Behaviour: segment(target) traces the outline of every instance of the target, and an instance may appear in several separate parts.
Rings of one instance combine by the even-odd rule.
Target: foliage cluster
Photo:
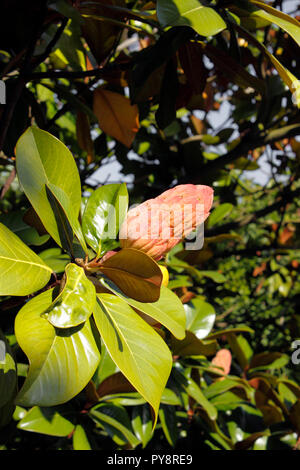
[[[300,29],[295,12],[285,13],[287,1],[275,1],[272,6],[259,0],[136,0],[32,0],[24,2],[2,1],[0,36],[0,72],[6,88],[6,104],[0,104],[0,296],[0,445],[2,449],[174,449],[187,452],[202,449],[251,450],[298,449],[300,430],[300,365],[292,343],[300,337],[299,227],[300,217],[300,190],[299,49]],[[206,184],[214,187],[214,208],[206,223],[203,249],[189,252],[181,242],[159,263],[140,251],[120,248],[118,238],[107,239],[105,228],[111,205],[123,222],[129,205],[152,198],[176,184]],[[113,181],[104,171],[114,163],[131,182]],[[100,261],[109,250],[117,250],[117,255]],[[168,268],[169,282],[163,281],[162,268]],[[258,173],[265,176],[263,182],[250,176]]]

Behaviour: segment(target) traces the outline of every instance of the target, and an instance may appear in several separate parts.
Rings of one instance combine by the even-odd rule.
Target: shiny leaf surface
[[[24,296],[36,291],[45,286],[49,280],[53,270],[43,262],[41,258],[37,255],[29,248],[12,232],[4,225],[0,223],[0,267],[1,271],[0,284],[0,295],[11,295]]]
[[[56,219],[46,193],[46,184],[52,191],[55,186],[60,194],[55,194],[66,213],[67,218],[73,220],[78,218],[81,204],[81,187],[79,175],[75,161],[71,153],[67,147],[55,137],[47,132],[35,127],[30,127],[26,131],[19,139],[16,146],[16,164],[18,177],[26,195],[37,213],[46,229],[58,244],[62,246]],[[67,213],[72,206],[72,214]],[[51,184],[55,185],[51,188]]]
[[[47,290],[29,301],[19,312],[15,321],[15,332],[16,338],[21,348],[27,356],[30,363],[29,372],[24,384],[18,395],[16,400],[19,405],[24,406],[38,405],[43,406],[53,406],[68,401],[82,390],[91,378],[100,360],[100,356],[89,321],[79,327],[57,331],[41,314],[48,309],[52,302],[52,290]]]
[[[128,196],[127,189],[125,184],[110,184],[98,188],[92,193],[87,202],[83,216],[82,223],[83,232],[86,239],[98,256],[101,248],[101,242],[107,238],[116,239],[120,227],[126,215],[128,204]]]
[[[144,321],[132,309],[126,302],[114,295],[113,294],[97,294],[98,302],[96,305],[94,316],[96,324],[111,356],[121,371],[152,407],[157,414],[162,393],[164,389],[171,370],[172,362],[171,354],[167,346],[160,336]]]
[[[96,293],[94,285],[86,278],[83,268],[71,263],[66,267],[65,274],[66,278],[64,288],[44,314],[48,321],[54,326],[58,328],[67,328],[74,327],[86,321],[91,314],[96,300]]]
[[[163,286],[161,288],[159,301],[150,303],[139,302],[131,298],[125,296],[109,281],[102,279],[99,281],[106,287],[123,299],[131,306],[149,316],[165,326],[177,339],[183,339],[185,335],[185,328],[186,318],[183,306],[178,297],[169,289]]]
[[[210,36],[218,33],[226,28],[226,24],[222,18],[214,9],[204,6],[197,0],[185,0],[184,2],[180,0],[158,0],[157,5],[157,15],[160,22],[163,26],[190,26],[199,34],[203,36]]]

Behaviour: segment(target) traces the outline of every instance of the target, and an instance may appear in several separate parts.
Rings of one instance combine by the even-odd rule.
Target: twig
[[[3,199],[6,193],[10,187],[11,184],[14,180],[16,176],[16,170],[17,169],[13,168],[8,177],[5,183],[2,188],[0,195],[0,199]]]
[[[124,66],[121,67],[120,64],[109,64],[109,66],[104,67],[100,67],[93,69],[85,71],[62,71],[50,70],[46,72],[40,72],[30,73],[26,76],[28,80],[38,80],[46,78],[55,79],[65,78],[68,79],[78,79],[88,77],[97,77],[99,78],[105,73],[109,70],[113,70],[117,68],[124,68]]]
[[[56,44],[60,38],[67,24],[68,20],[68,18],[63,18],[61,24],[58,28],[52,39],[50,41],[46,47],[44,52],[33,60],[32,69],[36,67],[43,62],[44,62],[49,55]]]

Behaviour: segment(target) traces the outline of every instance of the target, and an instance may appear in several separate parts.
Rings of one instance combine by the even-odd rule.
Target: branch
[[[218,158],[203,165],[199,174],[193,181],[194,184],[199,184],[203,183],[203,175],[208,176],[223,168],[228,164],[232,163],[243,155],[247,155],[249,151],[271,144],[285,138],[295,136],[300,134],[300,123],[294,123],[278,129],[260,132],[255,129],[254,131],[249,131],[236,147],[230,151],[225,155]]]
[[[16,170],[17,169],[13,168],[8,177],[1,190],[0,197],[0,199],[3,199],[6,193],[9,189],[16,176]]]
[[[106,66],[85,71],[72,71],[64,70],[60,71],[54,70],[50,70],[46,72],[41,72],[29,73],[26,78],[31,81],[34,80],[38,80],[47,78],[54,79],[66,78],[67,79],[77,79],[89,77],[101,77],[105,73],[112,70],[119,69],[123,69],[126,67],[119,64],[112,63]]]

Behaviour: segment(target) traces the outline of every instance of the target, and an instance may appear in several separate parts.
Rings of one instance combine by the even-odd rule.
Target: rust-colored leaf
[[[100,87],[95,90],[93,106],[94,112],[98,120],[99,126],[106,134],[114,138],[125,145],[126,147],[130,148],[137,132],[139,127],[139,118],[137,105],[131,105],[130,100],[125,96]]]
[[[279,243],[282,245],[289,244],[294,235],[295,231],[295,228],[292,226],[286,226],[282,231],[280,234],[279,239]]]
[[[99,265],[99,270],[115,283],[124,294],[140,302],[154,302],[158,300],[160,295],[160,288],[162,281],[162,273],[157,263],[149,256],[138,250],[130,248],[124,248],[109,258]]]
[[[267,266],[266,262],[263,262],[261,265],[254,268],[253,273],[252,272],[253,277],[256,277],[262,274],[265,270]]]
[[[202,120],[198,118],[194,115],[193,114],[190,116],[190,120],[193,125],[195,132],[199,135],[203,134],[206,130],[206,126],[203,120]]]
[[[123,374],[120,372],[116,372],[118,373],[113,374],[108,377],[101,383],[97,389],[97,393],[99,398],[105,396],[119,393],[123,393],[136,392],[136,390]]]

